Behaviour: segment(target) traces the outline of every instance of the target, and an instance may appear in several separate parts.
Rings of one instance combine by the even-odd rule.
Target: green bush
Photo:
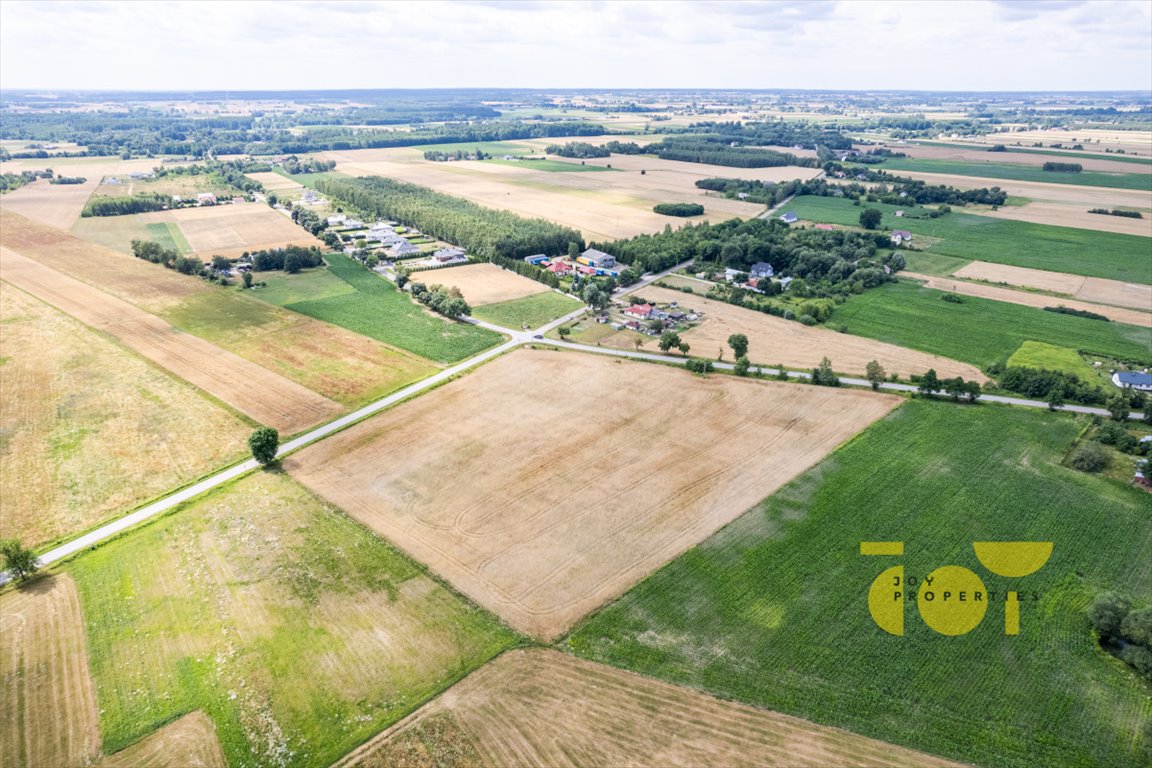
[[[1075,448],[1068,460],[1069,466],[1080,471],[1091,473],[1102,471],[1110,465],[1111,457],[1100,443],[1093,441],[1088,441]]]

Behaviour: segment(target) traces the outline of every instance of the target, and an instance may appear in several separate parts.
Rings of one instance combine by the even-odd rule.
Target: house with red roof
[[[546,268],[550,272],[559,275],[565,275],[571,272],[572,269],[570,265],[564,262],[558,261],[554,261]]]
[[[623,314],[640,319],[647,319],[653,311],[653,307],[649,304],[644,304],[632,305],[623,310]]]

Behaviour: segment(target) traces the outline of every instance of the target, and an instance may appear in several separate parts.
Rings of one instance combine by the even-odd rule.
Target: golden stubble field
[[[527,217],[542,218],[579,229],[587,239],[602,241],[661,231],[668,224],[675,228],[689,222],[709,220],[715,223],[735,217],[748,219],[764,211],[764,206],[724,198],[694,187],[695,180],[715,176],[776,180],[809,178],[820,172],[816,169],[793,167],[758,169],[739,169],[621,155],[586,162],[590,165],[611,163],[615,170],[598,172],[554,172],[480,161],[441,163],[424,161],[419,150],[404,148],[322,153],[322,157],[338,161],[336,170],[353,176],[378,175],[425,186],[490,207],[508,210]],[[705,206],[704,215],[685,219],[654,214],[652,207],[659,202],[696,202]],[[547,143],[563,143],[572,139],[554,139],[538,145],[523,141],[541,155]]]
[[[1152,311],[1152,286],[1105,279],[1088,277],[977,261],[973,261],[953,273],[955,277],[1017,286],[1061,293],[1084,301],[1134,309],[1143,313]],[[1108,312],[1095,309],[1103,314]]]
[[[188,480],[243,456],[249,426],[240,418],[201,395],[195,388],[174,378],[89,328],[7,283],[0,283],[0,378],[0,430],[7,444],[0,457],[0,538],[14,537],[33,546],[84,530]]]
[[[635,292],[647,300],[659,302],[679,302],[681,308],[704,311],[702,323],[679,335],[690,344],[692,354],[710,359],[722,349],[726,358],[732,359],[727,340],[731,334],[743,333],[749,337],[749,358],[755,363],[770,365],[781,363],[791,369],[810,369],[820,364],[822,357],[829,357],[835,371],[862,376],[868,362],[876,359],[889,373],[898,373],[903,377],[923,373],[933,367],[942,378],[958,376],[983,382],[988,379],[976,366],[854,335],[838,333],[826,328],[813,327],[728,304],[655,286],[648,286]],[[633,336],[622,332],[603,341],[604,345],[631,349]],[[648,351],[655,351],[655,339],[647,339]]]
[[[38,160],[17,160],[3,163],[0,169],[4,172],[18,172],[22,170],[40,170],[51,167],[59,176],[79,176],[87,179],[83,185],[52,185],[46,180],[40,180],[3,195],[0,199],[0,207],[53,227],[67,229],[75,223],[89,198],[106,175],[127,174],[134,171],[149,171],[160,163],[155,159],[122,160],[118,158],[53,158]]]
[[[540,283],[488,263],[482,263],[417,273],[417,278],[429,285],[441,284],[446,286],[459,288],[465,299],[473,306],[478,306],[512,300],[552,290]]]
[[[295,477],[401,548],[517,629],[543,639],[552,639],[585,615],[726,524],[898,404],[894,396],[719,377],[700,378],[680,369],[571,353],[521,349],[400,408],[364,422],[286,460],[285,468]]]
[[[290,434],[328,419],[344,409],[339,404],[286,378],[175,327],[127,302],[0,245],[0,277],[93,328],[111,335],[134,351],[181,378],[197,386],[256,421]]]
[[[1024,134],[994,134],[989,136],[986,146],[974,146],[958,142],[951,146],[888,143],[885,146],[914,158],[920,158],[977,163],[1009,164],[1040,167],[1045,163],[1063,160],[1058,154],[1043,154],[1022,152],[989,152],[988,148],[994,144],[1004,144],[1011,149],[1028,149],[1028,146],[1016,147],[1012,146],[1018,141],[1025,145],[1032,143],[1020,138]],[[1067,161],[1081,164],[1085,170],[1112,173],[1135,173],[1152,174],[1152,163],[1134,163],[1113,159],[1092,145],[1091,150],[1100,152],[1099,157],[1085,157],[1079,152],[1067,157]],[[1152,135],[1145,134],[1148,138],[1148,148],[1152,151]],[[1059,150],[1045,150],[1045,152],[1059,152]],[[1073,143],[1065,138],[1068,145]]]
[[[79,596],[74,582],[66,575],[43,578],[23,589],[0,596],[0,690],[5,705],[0,708],[0,765],[13,768],[87,766],[101,753],[97,704],[89,669],[86,635]]]
[[[178,226],[195,255],[205,259],[218,255],[235,258],[245,252],[281,247],[286,245],[321,246],[321,242],[296,224],[287,216],[261,203],[240,203],[152,212],[138,215],[138,220],[143,223],[173,223]]]
[[[456,768],[493,768],[513,765],[568,766],[763,766],[773,768],[846,768],[883,765],[889,768],[940,768],[959,765],[954,762],[786,715],[713,698],[704,693],[583,660],[551,650],[533,649],[507,652],[339,763],[336,768],[411,768],[434,765],[440,755],[454,755]]]

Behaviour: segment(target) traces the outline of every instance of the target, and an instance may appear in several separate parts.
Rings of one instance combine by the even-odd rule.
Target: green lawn
[[[1116,358],[1152,362],[1152,329],[1049,312],[1037,308],[967,296],[958,304],[941,301],[945,292],[923,287],[910,280],[888,284],[853,297],[836,308],[828,323],[831,328],[844,324],[850,333],[936,354],[984,367],[1012,355],[1024,341],[1035,341],[1092,352]]]
[[[1010,366],[1061,371],[1075,375],[1086,381],[1091,381],[1096,378],[1096,372],[1075,349],[1034,341],[1025,341],[1011,356],[1006,363]]]
[[[1146,494],[1122,484],[1072,471],[1059,463],[1085,423],[1065,414],[912,400],[787,486],[584,622],[565,643],[583,657],[959,760],[997,768],[1145,766],[1152,743],[1152,709],[1148,684],[1098,650],[1084,613],[1093,594],[1113,588],[1152,603],[1152,527]],[[886,568],[900,564],[919,579],[946,563],[968,567],[998,596],[1010,588],[1022,592],[1021,633],[1006,637],[1002,604],[992,600],[983,622],[968,634],[948,638],[925,627],[913,603],[905,609],[906,635],[889,635],[874,626],[866,607],[869,584]],[[972,541],[1054,541],[1051,561],[1030,577],[1009,579],[993,575],[974,558]],[[905,556],[861,557],[860,541],[905,541]]]
[[[880,167],[889,172],[908,171],[1010,180],[1152,191],[1152,173],[1110,173],[1086,170],[1078,173],[1047,172],[1036,166],[1015,164],[990,160],[986,162],[943,160],[924,158],[894,158],[886,160]],[[989,153],[989,158],[995,158],[1000,153]]]
[[[597,172],[618,170],[596,165],[581,165],[577,163],[546,159],[506,160],[498,157],[483,161],[509,166],[549,172]]]
[[[926,252],[956,257],[1059,272],[1148,284],[1152,284],[1152,238],[1007,220],[958,212],[958,209],[937,219],[896,217],[895,211],[902,209],[919,214],[925,210],[877,203],[854,205],[850,200],[810,196],[795,198],[782,212],[792,212],[802,219],[858,227],[860,212],[866,208],[875,208],[884,214],[881,226],[884,230],[905,229],[913,233],[912,246],[919,248],[925,246],[916,236],[932,238]]]
[[[577,299],[551,291],[473,308],[473,316],[479,319],[505,328],[518,329],[525,325],[530,328],[535,328],[578,309],[582,304]]]
[[[327,298],[301,301],[286,305],[288,309],[326,321],[441,363],[453,363],[471,356],[498,343],[501,339],[499,334],[465,323],[444,320],[425,311],[389,281],[366,269],[348,257],[339,254],[326,257],[329,262],[328,271],[352,287],[355,292]]]
[[[200,708],[212,719],[230,765],[326,766],[519,640],[511,630],[432,579],[423,568],[280,472],[255,474],[202,498],[178,512],[82,556],[68,567],[79,588],[87,628],[90,667],[96,690],[105,753],[119,750],[181,715]]]
[[[248,294],[273,304],[284,306],[298,302],[331,298],[343,295],[356,293],[356,289],[348,283],[325,269],[312,269],[293,275],[282,272],[270,272],[254,273],[254,280],[266,282],[266,286],[254,289]]]

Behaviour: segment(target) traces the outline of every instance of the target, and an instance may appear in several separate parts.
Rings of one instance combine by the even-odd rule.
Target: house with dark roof
[[[1136,390],[1146,392],[1152,392],[1152,373],[1144,372],[1115,372],[1112,377],[1112,381],[1117,387]]]
[[[407,241],[404,241],[393,245],[388,249],[389,255],[395,258],[414,255],[420,253],[420,249]]]
[[[784,214],[778,218],[785,223],[790,224],[795,222],[799,220],[797,216],[793,213],[789,212]]]
[[[578,262],[592,267],[602,269],[615,269],[617,265],[615,258],[611,255],[595,249],[589,248],[583,252],[577,259]]]
[[[774,270],[770,263],[764,262],[758,262],[753,264],[749,271],[750,277],[758,279],[761,278],[774,276]]]

